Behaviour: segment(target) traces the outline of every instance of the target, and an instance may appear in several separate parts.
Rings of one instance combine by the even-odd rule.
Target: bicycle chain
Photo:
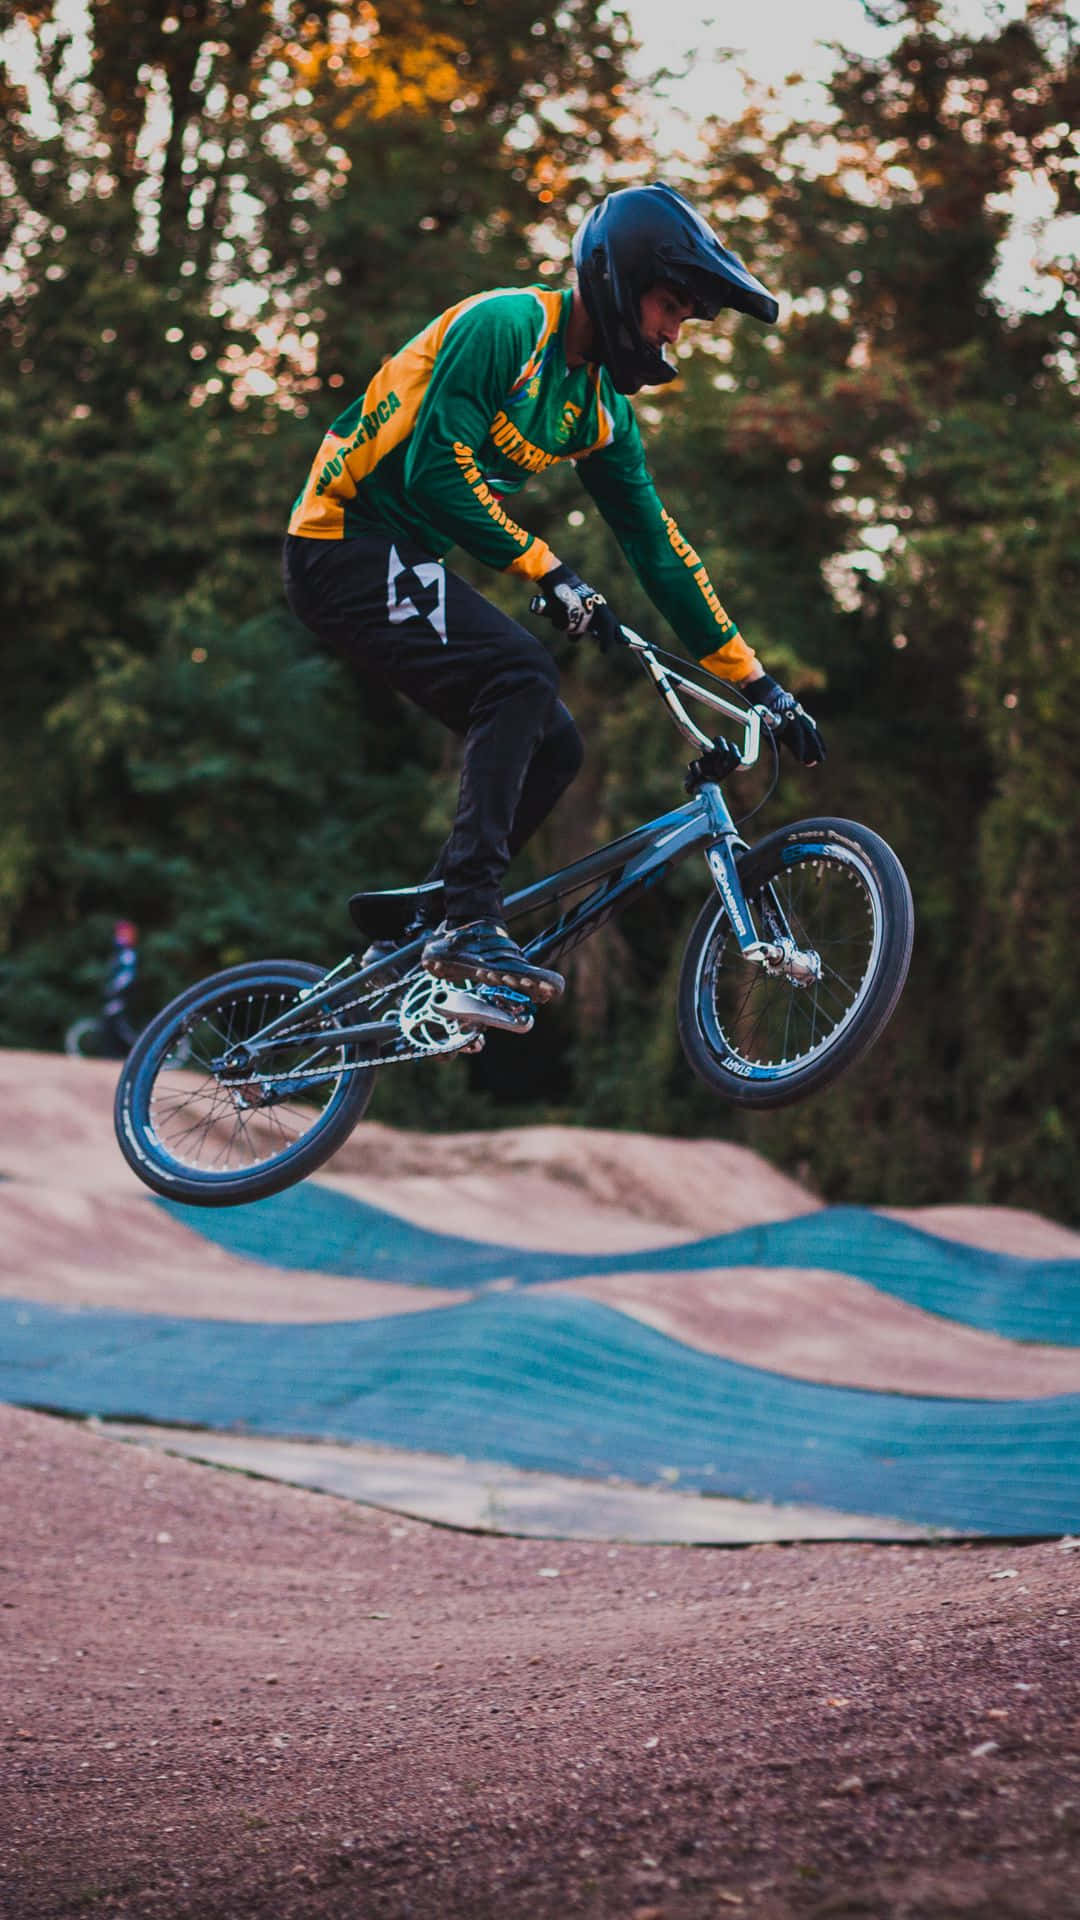
[[[393,1064],[408,1064],[419,1060],[446,1057],[454,1057],[474,1047],[478,1036],[474,1035],[465,1045],[450,1047],[412,1047],[407,1051],[349,1062],[334,1070],[339,1076],[349,1075],[372,1068],[380,1068]],[[275,1075],[270,1069],[251,1078],[272,1080],[278,1084],[290,1084],[313,1080],[324,1080],[328,1077],[325,1070],[301,1068]],[[338,1011],[345,1013],[361,1010],[371,1001],[378,1001],[379,991],[347,1004]],[[411,976],[407,975],[398,985],[402,987],[406,986]],[[332,1041],[332,1029],[326,1029],[327,1043]]]
[[[343,1076],[371,1068],[380,1068],[395,1064],[406,1064],[420,1060],[444,1057],[453,1057],[468,1050],[467,1045],[462,1047],[419,1049],[348,1062],[333,1070],[336,1076]],[[288,1084],[309,1080],[327,1080],[328,1071],[298,1069],[291,1072],[279,1074],[268,1073],[254,1078],[272,1079],[277,1084]]]

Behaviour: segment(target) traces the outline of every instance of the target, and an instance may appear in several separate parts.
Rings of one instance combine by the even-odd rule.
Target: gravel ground
[[[871,1920],[1057,1920],[1080,1915],[1080,1685],[1074,1636],[1080,1546],[828,1546],[707,1550],[477,1538],[166,1457],[56,1419],[0,1407],[0,1908],[5,1920],[114,1914],[194,1919],[557,1920],[574,1914],[624,1920],[869,1916]]]

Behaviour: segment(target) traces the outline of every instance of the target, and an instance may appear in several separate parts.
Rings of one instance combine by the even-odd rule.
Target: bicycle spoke
[[[876,906],[862,869],[839,857],[817,856],[811,861],[793,863],[747,901],[756,920],[772,939],[790,939],[801,953],[818,955],[821,971],[815,980],[803,984],[781,969],[771,973],[743,957],[724,922],[718,922],[717,945],[709,968],[715,1044],[753,1067],[790,1068],[800,1065],[830,1042],[837,1029],[849,1019],[862,994],[876,951],[877,929]]]
[[[181,1066],[164,1066],[151,1094],[150,1112],[155,1131],[168,1157],[184,1167],[213,1174],[255,1168],[293,1148],[320,1120],[347,1080],[342,1072],[346,1056],[330,1025],[323,1024],[304,1035],[301,1015],[295,1029],[279,1032],[274,1049],[248,1080],[220,1080],[213,1063],[254,1039],[270,1022],[289,1010],[291,997],[266,991],[254,996],[238,988],[236,996],[200,1007],[186,1034],[187,1052]],[[305,1080],[302,1092],[288,1088],[290,1074],[320,1072],[326,1077]]]

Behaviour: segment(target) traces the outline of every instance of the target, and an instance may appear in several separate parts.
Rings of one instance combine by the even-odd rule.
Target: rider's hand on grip
[[[827,756],[824,740],[811,715],[804,709],[795,696],[783,688],[772,676],[766,674],[741,685],[739,691],[754,704],[763,706],[771,717],[771,724],[786,747],[801,764],[811,766],[824,762]]]
[[[620,627],[604,596],[584,582],[565,565],[561,564],[542,577],[538,584],[539,590],[531,602],[531,611],[545,616],[558,629],[576,641],[586,633],[594,639],[603,654],[619,639]]]

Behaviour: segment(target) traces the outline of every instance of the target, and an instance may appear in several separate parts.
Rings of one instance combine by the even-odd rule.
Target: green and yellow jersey
[[[341,539],[380,527],[412,539],[438,558],[456,544],[485,564],[537,580],[559,562],[549,546],[518,523],[504,503],[531,475],[569,458],[648,594],[691,653],[720,678],[738,682],[761,672],[755,656],[722,606],[703,563],[657,497],[629,400],[616,392],[605,369],[593,364],[568,368],[563,345],[572,303],[572,292],[532,288],[486,292],[452,306],[390,358],[327,432],[290,519],[289,533],[312,539]]]

